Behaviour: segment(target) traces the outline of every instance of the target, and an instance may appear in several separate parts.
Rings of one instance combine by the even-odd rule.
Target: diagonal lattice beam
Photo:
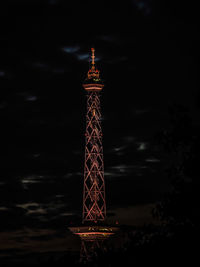
[[[86,126],[86,131],[85,135],[86,139],[85,146],[85,155],[84,178],[83,201],[83,222],[87,221],[91,221],[95,222],[105,220],[106,212],[105,192],[104,171],[103,152],[102,139],[101,118],[100,101],[99,92],[93,91],[95,92],[88,92],[87,97],[87,103]]]

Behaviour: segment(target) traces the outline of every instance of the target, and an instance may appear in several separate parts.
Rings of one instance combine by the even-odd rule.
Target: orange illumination
[[[76,234],[81,236],[84,235],[82,236],[89,235],[101,235],[106,236],[111,235],[114,233],[110,233],[98,232],[83,232],[81,233],[76,233]]]
[[[92,61],[91,64],[92,65],[88,72],[88,79],[95,78],[99,78],[99,71],[96,69],[95,64],[95,49],[93,48],[91,48],[92,55],[91,56]]]
[[[91,58],[92,56],[92,66],[96,65],[95,64],[95,54],[94,56],[95,49],[93,48],[91,48],[92,54]]]

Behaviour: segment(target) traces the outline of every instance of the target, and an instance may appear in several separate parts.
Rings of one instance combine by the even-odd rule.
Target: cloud
[[[152,12],[152,8],[149,0],[132,0],[133,5],[145,15],[150,15]]]
[[[142,169],[147,168],[147,166],[135,165],[119,165],[111,167],[111,169],[115,169],[120,171],[121,172],[128,172],[134,169]]]
[[[34,202],[29,202],[27,203],[21,204],[17,204],[16,207],[19,207],[25,209],[29,209],[31,207],[36,207],[36,208],[40,205],[38,203]]]
[[[22,204],[18,204],[15,206],[26,210],[26,215],[35,214],[45,214],[47,213],[46,209],[44,209],[41,205],[41,204],[34,202],[30,202]]]
[[[133,136],[127,136],[123,137],[123,140],[127,143],[129,144],[134,142],[136,138]]]
[[[134,142],[136,138],[132,136],[126,136],[122,138],[122,142],[120,142],[124,144],[122,145],[118,145],[117,147],[117,145],[107,150],[105,150],[106,152],[107,153],[120,156],[125,154],[126,153],[128,148],[130,148],[130,145],[134,144],[136,142]]]
[[[121,146],[119,147],[113,148],[113,150],[114,152],[118,152],[123,150],[128,146]]]
[[[63,216],[75,215],[71,213],[72,212],[68,213],[66,212],[67,208],[66,209],[66,204],[59,201],[59,198],[64,195],[60,195],[60,197],[56,199],[55,200],[48,203],[47,204],[34,202],[29,202],[21,204],[17,204],[16,207],[19,208],[26,210],[26,214],[25,215],[27,216],[32,215],[30,216],[45,215],[45,214],[49,217],[47,218],[58,217],[62,215]],[[41,218],[44,219],[44,217]],[[65,215],[64,214],[65,212]]]
[[[49,176],[37,175],[28,175],[30,176],[23,177],[20,179],[23,187],[24,189],[28,189],[28,187],[29,185],[42,183],[44,182],[43,179],[45,179],[45,183],[47,183],[52,182],[52,178],[51,180]]]
[[[143,151],[147,149],[147,143],[143,142],[138,143],[138,145],[139,145],[137,149],[139,151]]]
[[[55,198],[63,198],[65,196],[63,195],[58,194],[60,195],[55,195]]]
[[[37,96],[33,95],[28,95],[30,96],[26,96],[25,99],[28,101],[32,101],[30,102],[35,101],[37,100]]]
[[[64,52],[72,54],[79,51],[80,50],[80,46],[76,46],[78,45],[74,46],[68,46],[62,47],[62,51],[64,51]]]
[[[62,51],[66,53],[75,55],[78,60],[83,61],[89,61],[90,55],[89,51],[88,53],[86,53],[80,52],[80,46],[76,45],[74,46],[66,46],[61,48]],[[100,60],[100,57],[96,57],[95,55],[95,60],[96,62]]]
[[[20,181],[24,184],[30,184],[39,183],[41,182],[37,179],[29,177],[25,178],[24,178]]]
[[[82,60],[89,60],[89,54],[87,53],[80,53],[82,54],[78,54],[76,55],[77,59]]]
[[[111,169],[113,169],[117,170],[121,172],[125,172],[125,170],[130,168],[130,166],[126,165],[118,165],[116,166],[112,166]]]
[[[4,77],[5,76],[5,72],[1,70],[0,71],[0,77]]]
[[[33,102],[37,100],[39,98],[37,96],[32,93],[34,92],[28,91],[23,91],[25,92],[20,92],[16,93],[16,95],[20,95],[19,96],[24,98],[26,102],[27,101]]]
[[[0,207],[0,211],[4,211],[9,209],[6,207]]]
[[[157,163],[155,162],[160,162],[160,160],[152,157],[153,158],[149,158],[144,161],[148,162],[152,162]]]
[[[76,54],[77,59],[82,61],[86,60],[84,61],[89,61],[90,57],[90,54],[88,53],[80,53]],[[95,55],[95,62],[96,62],[100,61],[100,57],[96,57]]]
[[[70,54],[74,54],[78,60],[82,61],[87,60],[85,61],[89,61],[90,55],[89,53],[83,53],[79,52],[80,48],[80,46],[76,45],[74,46],[68,46],[62,47],[62,51],[64,51],[66,53]],[[99,61],[100,59],[99,57],[95,57],[95,61]]]
[[[108,171],[105,171],[105,177],[112,178],[124,177],[129,176],[133,174],[139,176],[143,175],[143,170],[149,168],[145,165],[129,165],[121,164],[119,165],[113,166],[109,168],[108,167]]]
[[[39,208],[32,210],[28,210],[27,214],[29,215],[32,214],[47,214],[47,211],[44,209],[40,207]]]
[[[33,183],[37,182],[39,183],[43,181],[45,178],[45,183],[49,181],[52,181],[52,178],[56,178],[53,176],[52,177],[48,175],[44,176],[46,175],[41,175],[33,174],[22,178],[21,181],[21,182],[26,183]]]

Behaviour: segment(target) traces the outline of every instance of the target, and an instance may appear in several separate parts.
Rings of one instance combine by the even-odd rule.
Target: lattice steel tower
[[[100,93],[104,85],[100,78],[100,74],[98,70],[95,65],[95,61],[94,48],[91,49],[92,55],[91,67],[87,73],[87,77],[83,84],[84,89],[87,91],[87,111],[86,118],[85,149],[85,157],[84,176],[83,199],[83,208],[82,219],[83,223],[88,221],[93,222],[104,221],[106,216],[105,188],[104,175],[103,149],[102,142],[101,116],[100,101]]]
[[[85,149],[84,181],[83,192],[83,202],[82,225],[73,227],[69,227],[70,230],[81,238],[81,242],[80,259],[83,260],[89,261],[95,254],[96,249],[102,248],[104,241],[114,234],[119,229],[110,225],[105,225],[106,213],[105,188],[104,175],[103,149],[102,142],[101,116],[100,105],[100,93],[104,86],[100,76],[99,70],[95,67],[95,61],[94,48],[92,48],[91,65],[86,78],[83,84],[83,86],[87,93],[87,109],[86,118]]]

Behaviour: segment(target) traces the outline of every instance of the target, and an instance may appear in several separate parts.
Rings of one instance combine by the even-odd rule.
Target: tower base
[[[100,226],[94,225],[96,226],[86,226],[70,227],[69,229],[72,233],[77,235],[79,236],[81,240],[80,259],[81,262],[85,262],[92,261],[96,258],[98,258],[98,253],[103,251],[107,249],[106,248],[104,244],[104,241],[116,233],[119,229],[118,227],[106,226]]]

